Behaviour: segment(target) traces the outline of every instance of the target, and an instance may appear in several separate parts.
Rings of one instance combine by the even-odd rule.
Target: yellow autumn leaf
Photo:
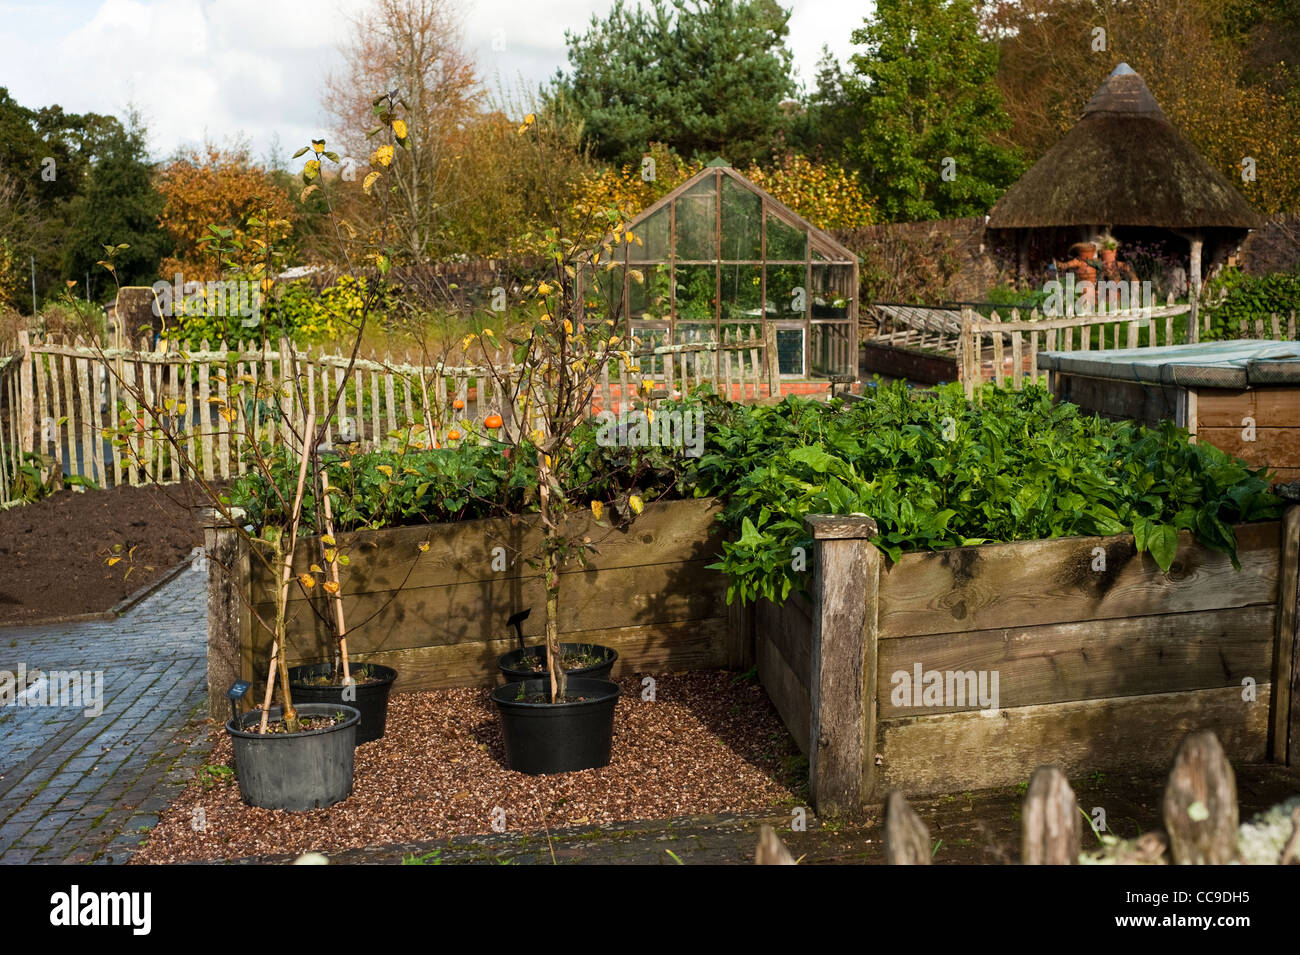
[[[314,573],[324,573],[320,565],[314,563],[310,565],[310,570]]]
[[[322,584],[323,590],[332,595],[337,595],[341,587],[337,582],[331,581],[327,581]]]
[[[363,191],[368,195],[369,195],[374,184],[381,176],[381,172],[373,171],[367,175],[363,181]]]
[[[536,119],[535,114],[530,113],[525,116],[523,124],[518,128],[518,133],[522,134],[535,123]]]
[[[336,541],[334,537],[330,534],[326,534],[321,536],[322,543],[332,547],[336,545]]]
[[[571,335],[573,331],[572,323],[569,319],[565,319],[563,323],[564,330],[567,335]]]
[[[394,134],[397,139],[406,139],[408,135],[408,130],[407,125],[402,119],[394,119],[392,123],[392,127]]]
[[[391,466],[385,465],[379,465],[374,469],[390,478],[393,474],[393,470]]]
[[[430,542],[426,541],[422,541],[418,546],[419,551],[423,553],[428,551],[430,548]]]
[[[636,495],[631,495],[628,500],[629,505],[635,514],[639,514],[642,512],[644,505],[640,496]]]
[[[547,282],[543,281],[538,284],[537,289],[537,293],[544,296],[552,293],[553,287]]]
[[[598,520],[601,518],[603,511],[603,504],[597,500],[592,500],[590,504],[591,511],[594,517]]]
[[[119,557],[110,557],[107,561],[107,566],[113,566],[124,558]]]
[[[387,144],[377,148],[371,158],[372,163],[387,167],[391,164],[395,151],[393,146]]]
[[[302,586],[307,589],[313,589],[316,583],[315,579],[308,573],[303,573],[297,578]]]

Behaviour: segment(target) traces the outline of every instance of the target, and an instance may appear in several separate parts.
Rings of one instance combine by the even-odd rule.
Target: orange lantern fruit
[[[492,430],[500,429],[503,425],[503,420],[500,414],[491,414],[485,418],[485,427]]]
[[[455,399],[453,403],[453,408],[456,410],[463,410],[465,406],[464,401],[460,399]]]
[[[447,435],[448,439],[453,441],[458,440],[461,438],[460,432],[457,430],[450,430]]]

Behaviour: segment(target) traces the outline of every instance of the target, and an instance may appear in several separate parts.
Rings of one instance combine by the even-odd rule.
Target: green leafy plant
[[[401,865],[442,865],[441,850],[437,849],[425,853],[417,855],[413,853],[402,858]]]
[[[1265,475],[1207,444],[1189,444],[1186,434],[1167,422],[1156,430],[1082,414],[1076,406],[1057,403],[1038,386],[1018,392],[987,388],[977,403],[966,402],[957,384],[922,393],[897,383],[870,389],[866,400],[844,408],[792,397],[771,408],[720,408],[708,423],[708,446],[693,470],[696,494],[721,496],[725,503],[723,519],[736,534],[715,566],[730,575],[729,599],[783,601],[793,588],[805,589],[809,572],[796,569],[796,547],[811,553],[812,542],[803,524],[805,514],[869,513],[880,528],[874,543],[894,562],[905,552],[994,542],[1134,533],[1138,550],[1148,552],[1164,572],[1172,566],[1180,530],[1237,561],[1232,523],[1275,518],[1282,503],[1269,492]]]

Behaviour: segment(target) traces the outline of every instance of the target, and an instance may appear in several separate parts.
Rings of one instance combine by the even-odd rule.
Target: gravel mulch
[[[806,774],[795,745],[757,682],[723,670],[656,675],[656,701],[642,701],[639,678],[625,678],[616,712],[612,764],[601,769],[553,776],[531,776],[506,770],[497,712],[485,689],[462,689],[393,695],[384,739],[357,748],[353,796],[333,807],[299,814],[245,807],[233,780],[187,787],[162,817],[131,864],[150,864],[350,848],[493,832],[493,809],[504,809],[507,831],[535,831],[629,820],[765,810],[803,802],[800,786]],[[231,765],[230,739],[222,732],[208,762]]]

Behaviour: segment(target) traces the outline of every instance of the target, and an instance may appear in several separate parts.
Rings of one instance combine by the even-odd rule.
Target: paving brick
[[[4,752],[0,794],[7,816],[0,819],[0,864],[33,862],[125,863],[144,835],[132,830],[157,823],[157,813],[167,806],[193,774],[171,774],[171,768],[201,765],[208,738],[190,725],[206,693],[206,608],[204,575],[182,573],[118,620],[5,629],[6,645],[0,647],[0,669],[13,669],[20,662],[31,668],[103,672],[103,713],[87,718],[80,707],[51,707],[11,710],[0,724],[0,752]],[[190,754],[185,739],[199,752]]]

